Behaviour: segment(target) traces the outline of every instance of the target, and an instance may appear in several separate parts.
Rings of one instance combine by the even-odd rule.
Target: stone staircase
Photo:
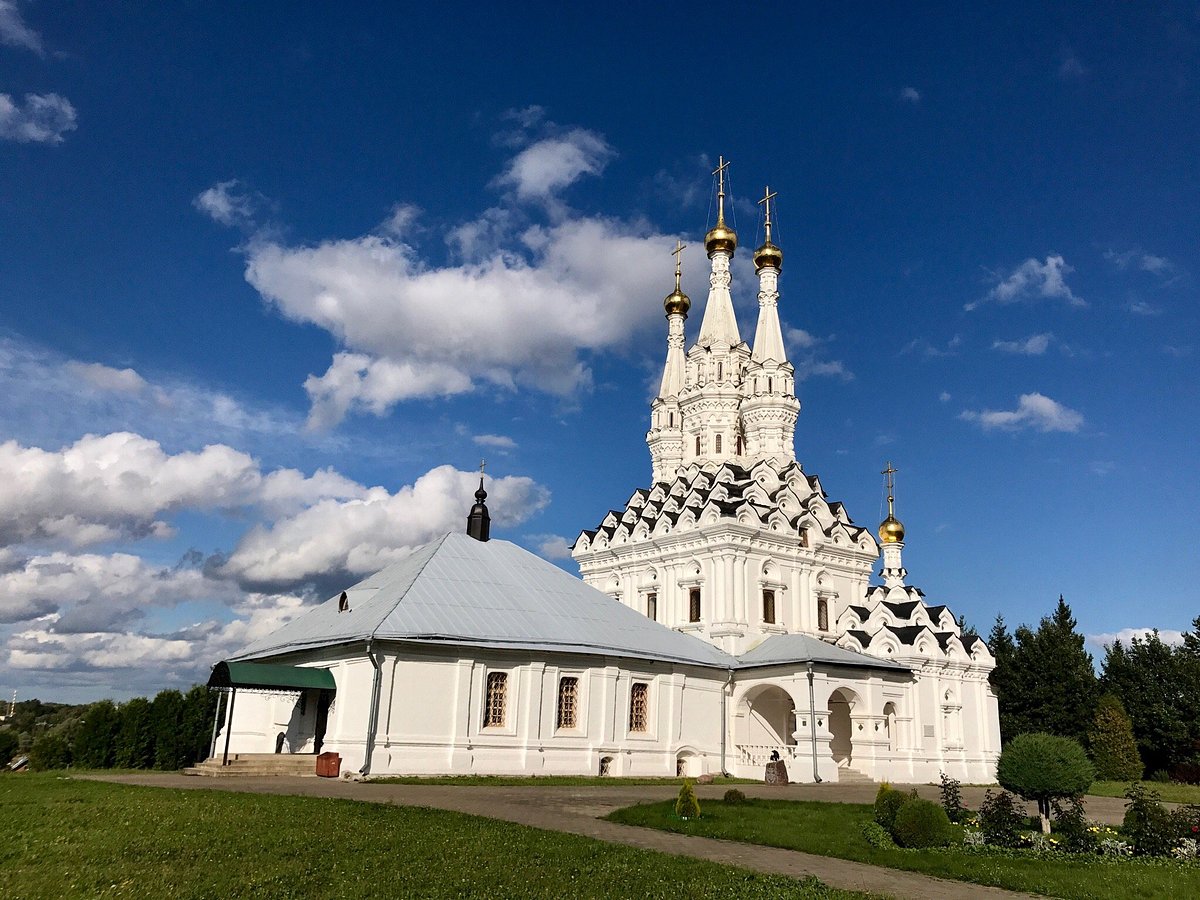
[[[837,783],[842,784],[874,784],[873,780],[868,776],[856,770],[848,768],[842,767],[837,769],[838,775]]]
[[[316,776],[316,756],[311,754],[275,754],[231,753],[227,765],[222,766],[222,757],[218,755],[183,771],[185,775],[217,777],[252,776]]]

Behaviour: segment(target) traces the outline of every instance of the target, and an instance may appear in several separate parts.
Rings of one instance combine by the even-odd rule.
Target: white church
[[[771,194],[764,196],[766,241],[754,253],[760,305],[753,345],[741,340],[729,289],[737,234],[725,223],[724,161],[717,172],[719,187],[717,224],[705,235],[712,268],[700,334],[685,348],[689,298],[681,291],[677,244],[675,289],[666,298],[667,356],[648,431],[653,481],[579,535],[572,550],[582,581],[506,540],[491,540],[482,479],[465,533],[446,534],[215,665],[210,685],[223,690],[211,765],[244,754],[337,752],[342,773],[763,777],[765,762],[782,758],[793,781],[935,781],[941,771],[966,782],[993,782],[1000,748],[997,702],[987,680],[995,662],[981,638],[963,634],[946,605],[929,605],[920,590],[905,583],[903,527],[893,514],[892,465],[886,518],[877,531],[882,544],[881,584],[871,583],[881,547],[794,457],[794,431],[800,407],[777,313],[782,253],[771,241]]]

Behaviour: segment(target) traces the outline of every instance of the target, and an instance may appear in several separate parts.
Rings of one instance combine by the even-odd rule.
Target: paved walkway
[[[545,829],[582,835],[594,839],[796,877],[815,876],[832,887],[921,900],[960,900],[964,898],[1012,898],[1033,896],[840,859],[775,848],[689,836],[604,821],[600,817],[617,808],[641,802],[671,799],[677,794],[673,786],[519,787],[357,783],[328,779],[284,776],[211,778],[149,773],[132,775],[92,775],[96,779],[134,785],[325,797],[453,810]],[[749,796],[788,799],[814,799],[835,802],[872,802],[876,788],[872,785],[796,785],[781,789],[757,785],[738,785]],[[699,798],[719,798],[728,787],[703,784],[696,789]],[[919,791],[936,795],[936,788],[921,786]],[[968,804],[975,803],[970,787],[966,789]]]

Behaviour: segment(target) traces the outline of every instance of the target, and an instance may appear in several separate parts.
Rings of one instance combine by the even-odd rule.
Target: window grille
[[[647,596],[647,617],[653,621],[657,621],[657,593],[649,593]]]
[[[719,455],[722,451],[722,436],[719,434],[715,436],[715,452]]]
[[[506,707],[507,673],[492,672],[488,674],[486,686],[486,700],[483,727],[503,727],[505,723]]]
[[[630,732],[646,732],[648,720],[648,685],[644,683],[636,683],[632,685],[630,703],[629,728]]]
[[[824,599],[818,599],[818,629],[821,631],[829,631],[828,614],[828,602]]]
[[[689,622],[699,622],[701,619],[701,590],[698,588],[692,588],[689,593]]]
[[[774,590],[763,590],[762,601],[763,599],[763,621],[767,624],[774,624],[776,619],[775,600],[775,594]]]
[[[558,697],[557,714],[557,728],[577,728],[578,690],[578,679],[574,677],[565,677],[560,680]]]

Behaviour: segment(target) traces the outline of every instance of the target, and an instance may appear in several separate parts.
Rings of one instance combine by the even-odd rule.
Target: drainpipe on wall
[[[807,677],[809,686],[810,704],[810,711],[811,749],[814,783],[821,783],[822,780],[818,773],[815,712],[814,674],[811,660],[807,666]]]
[[[727,711],[727,705],[728,693],[733,681],[734,673],[733,669],[729,669],[726,682],[722,692],[721,739],[721,756],[720,761],[721,773],[723,777],[731,777],[726,768],[726,751],[728,726]]]
[[[373,748],[376,737],[381,686],[381,664],[372,652],[373,640],[368,640],[366,655],[374,668],[372,693],[364,758],[364,763],[359,771],[361,775],[365,776],[369,774],[370,770]]]

